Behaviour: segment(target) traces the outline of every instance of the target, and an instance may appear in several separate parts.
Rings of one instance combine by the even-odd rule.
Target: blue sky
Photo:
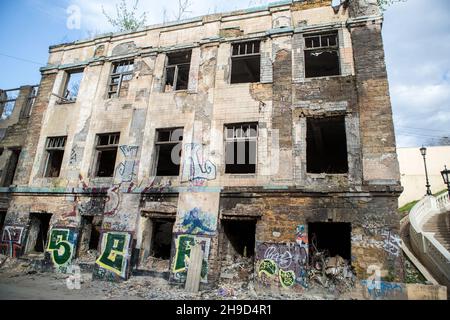
[[[441,136],[450,137],[450,61],[450,1],[446,0],[425,1],[421,0],[408,0],[407,2],[395,4],[386,11],[383,34],[398,147],[405,147],[425,145],[438,141]],[[48,60],[48,49],[50,45],[87,38],[95,34],[111,31],[110,27],[102,13],[102,5],[109,14],[114,14],[114,1],[102,0],[1,0],[0,5],[0,88],[5,89],[17,87],[24,84],[38,84],[40,79],[39,69]],[[186,17],[233,10],[267,3],[267,0],[193,0]],[[152,1],[141,0],[139,6],[141,10],[148,12],[147,24],[161,23],[165,15],[167,20],[173,20],[178,0]],[[81,17],[80,29],[68,29],[67,22],[71,5],[80,9]]]

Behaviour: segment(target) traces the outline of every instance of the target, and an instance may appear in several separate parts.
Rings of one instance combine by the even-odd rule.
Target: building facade
[[[95,251],[94,279],[126,280],[134,270],[145,268],[145,261],[153,257],[165,262],[172,283],[185,282],[191,245],[200,244],[203,251],[201,282],[205,286],[215,284],[225,266],[241,255],[253,258],[256,280],[262,287],[294,289],[307,286],[306,273],[314,251],[326,251],[331,256],[339,255],[349,262],[357,279],[366,279],[378,267],[383,280],[403,282],[403,265],[398,232],[397,200],[401,189],[381,31],[383,18],[374,0],[345,1],[335,8],[326,0],[282,1],[266,7],[205,16],[175,23],[152,26],[136,32],[104,35],[93,39],[50,47],[49,65],[41,69],[42,79],[29,121],[27,133],[12,187],[8,189],[10,200],[3,228],[2,248],[13,255],[40,257],[58,270],[65,271],[78,259]]]

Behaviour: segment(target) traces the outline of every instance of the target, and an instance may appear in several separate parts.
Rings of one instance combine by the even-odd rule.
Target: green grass
[[[410,212],[410,211],[414,206],[415,205],[420,201],[418,200],[414,201],[413,201],[406,204],[400,208],[399,207],[399,212],[403,214],[406,214]]]
[[[398,209],[399,213],[404,214],[408,214],[410,211],[420,200],[417,200],[410,202],[406,204],[400,208]],[[432,195],[436,197],[448,191],[445,189],[443,190],[438,192]]]

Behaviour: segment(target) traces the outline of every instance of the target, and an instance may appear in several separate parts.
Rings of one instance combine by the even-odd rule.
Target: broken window
[[[11,149],[11,153],[10,157],[8,161],[7,170],[5,175],[5,179],[3,185],[4,187],[8,187],[13,184],[13,182],[18,162],[20,155],[21,151],[20,147],[15,149]]]
[[[192,51],[190,50],[188,51],[184,51],[171,53],[167,55],[167,65],[165,69],[165,92],[177,91],[178,90],[187,90],[188,88],[189,76],[191,59],[191,55]]]
[[[31,89],[29,96],[28,95],[26,106],[21,110],[21,114],[20,117],[22,118],[26,118],[30,116],[31,112],[33,106],[39,90],[39,86],[32,86]]]
[[[339,174],[348,172],[348,161],[346,136],[345,121],[345,116],[334,116],[336,117],[316,118],[307,118],[307,145],[306,149],[307,153],[307,173],[320,173]]]
[[[81,233],[80,244],[78,252],[78,256],[83,256],[87,254],[91,250],[97,250],[99,242],[100,236],[100,230],[102,222],[102,216],[82,216],[81,225]]]
[[[340,73],[339,52],[338,37],[336,32],[332,33],[311,35],[305,35],[304,40],[305,38],[305,78],[328,76],[339,75]]]
[[[26,253],[35,252],[39,253],[44,252],[46,246],[51,216],[53,215],[46,213],[30,213],[30,227],[28,237]]]
[[[120,137],[120,133],[111,133],[109,134],[101,134],[97,135],[96,154],[96,158],[95,177],[113,177],[114,173],[116,159],[119,141]]]
[[[152,257],[165,260],[170,259],[172,238],[172,233],[175,219],[165,218],[167,219],[162,218],[158,219],[152,219],[152,237],[150,254]]]
[[[252,123],[250,124],[237,124],[227,125],[225,129],[225,157],[226,162],[225,173],[232,174],[241,174],[256,173],[257,131],[257,123]]]
[[[133,78],[134,64],[134,60],[127,60],[113,63],[113,68],[110,77],[108,95],[109,98],[116,97],[124,97],[128,94],[129,82]]]
[[[227,219],[221,221],[223,228],[223,234],[225,238],[224,244],[224,248],[228,254],[235,256],[250,257],[254,257],[255,246],[256,220],[253,219],[249,220],[239,220]]]
[[[63,93],[63,98],[67,100],[68,101],[76,101],[78,94],[80,85],[83,75],[83,70],[73,70],[67,72],[67,76]]]
[[[59,177],[62,163],[63,159],[65,146],[67,137],[51,137],[47,138],[46,147],[46,156],[47,154],[46,162],[44,170],[44,177],[49,177],[53,178],[55,177]]]
[[[237,43],[232,45],[232,54],[231,61],[232,65],[231,74],[231,84],[239,83],[260,82],[260,41],[252,41],[248,42]]]
[[[0,111],[2,112],[1,116],[1,120],[5,120],[11,117],[12,114],[15,107],[16,101],[19,95],[20,91],[20,89],[13,89],[9,90],[0,90]]]
[[[322,222],[316,223],[308,223],[308,240],[310,253],[310,257],[313,257],[315,252],[324,252],[326,257],[334,257],[338,255],[347,260],[351,259],[351,223]]]
[[[178,128],[174,129],[163,129],[157,130],[156,135],[156,164],[157,162],[156,171],[156,176],[178,176],[180,169],[181,150],[181,146],[183,139],[183,128]]]

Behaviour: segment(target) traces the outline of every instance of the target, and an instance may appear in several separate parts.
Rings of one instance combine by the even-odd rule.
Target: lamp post
[[[430,187],[428,176],[427,168],[426,163],[426,153],[427,149],[424,147],[420,148],[420,150],[424,160],[425,173],[426,177],[426,186],[427,190],[426,191],[426,195],[428,196],[432,195],[432,193]]]
[[[444,181],[444,185],[445,183],[447,186],[448,193],[450,199],[450,182],[449,180],[450,170],[448,170],[446,166],[444,166],[444,170],[440,172]]]

